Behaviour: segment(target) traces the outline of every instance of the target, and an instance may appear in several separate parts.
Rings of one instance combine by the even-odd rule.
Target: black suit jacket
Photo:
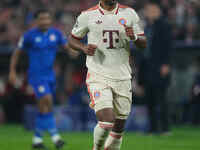
[[[172,48],[172,34],[171,27],[165,19],[161,17],[162,18],[157,19],[152,25],[147,25],[147,26],[144,31],[148,31],[152,32],[149,35],[145,32],[146,35],[148,40],[147,44],[148,44],[147,48],[144,52],[144,56],[143,60],[140,65],[139,72],[139,83],[142,84],[153,84],[157,85],[164,86],[168,85],[169,81],[169,76],[163,77],[161,76],[160,71],[162,65],[164,64],[168,64],[170,63],[170,59]],[[147,50],[149,55],[145,57],[145,54]]]

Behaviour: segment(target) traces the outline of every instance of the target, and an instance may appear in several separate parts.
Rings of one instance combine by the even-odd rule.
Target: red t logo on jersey
[[[103,30],[103,37],[105,37],[105,35],[107,32],[109,36],[109,41],[108,40],[107,38],[104,38],[103,40],[104,43],[110,42],[109,43],[109,47],[106,48],[109,49],[116,49],[116,47],[114,47],[114,41],[117,43],[119,43],[119,31],[117,30]],[[113,36],[115,33],[117,36],[117,37],[115,40]]]

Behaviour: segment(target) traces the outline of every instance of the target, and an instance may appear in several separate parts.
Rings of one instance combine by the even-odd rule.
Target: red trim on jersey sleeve
[[[71,36],[75,39],[80,40],[84,39],[82,37],[78,37],[74,35],[71,33]]]
[[[139,34],[136,35],[138,36],[145,36],[145,34],[143,33]]]

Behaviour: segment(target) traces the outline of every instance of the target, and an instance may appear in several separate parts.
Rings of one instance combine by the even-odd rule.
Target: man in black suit
[[[168,134],[169,132],[168,110],[168,106],[166,98],[166,92],[169,84],[170,66],[169,64],[171,51],[172,42],[171,31],[170,25],[167,22],[162,15],[160,7],[156,4],[150,4],[146,5],[144,10],[147,21],[145,31],[148,41],[147,47],[144,51],[144,58],[139,69],[139,84],[143,86],[145,93],[145,97],[150,119],[150,128],[149,133],[157,133]]]

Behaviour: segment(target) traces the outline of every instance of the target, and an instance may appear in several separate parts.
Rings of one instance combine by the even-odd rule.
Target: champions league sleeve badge
[[[127,21],[123,18],[120,18],[119,20],[119,24],[124,25],[122,26],[126,26]]]
[[[100,97],[101,95],[102,94],[98,91],[95,91],[94,93],[94,97],[95,99]]]

